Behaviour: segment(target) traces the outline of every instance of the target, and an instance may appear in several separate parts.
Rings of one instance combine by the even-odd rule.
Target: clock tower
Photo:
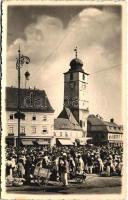
[[[83,62],[79,59],[77,57],[77,46],[74,51],[76,52],[76,56],[75,57],[70,63],[70,69],[65,73],[64,74],[64,106],[69,108],[72,112],[75,118],[80,125],[84,131],[87,131],[87,118],[89,114],[89,107],[87,97],[87,89],[88,81],[87,79],[89,74],[85,73],[83,67]]]

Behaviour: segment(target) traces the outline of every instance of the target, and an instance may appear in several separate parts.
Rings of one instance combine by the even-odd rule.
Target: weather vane
[[[75,49],[74,48],[76,59],[77,57],[77,45]]]

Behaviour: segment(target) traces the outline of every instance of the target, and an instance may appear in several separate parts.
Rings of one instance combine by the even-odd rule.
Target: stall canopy
[[[50,143],[48,141],[40,140],[38,140],[37,143],[39,145],[48,145]]]
[[[61,145],[73,145],[73,144],[71,140],[62,139],[58,139]]]
[[[33,144],[32,140],[22,140],[22,144],[25,145],[33,145]]]

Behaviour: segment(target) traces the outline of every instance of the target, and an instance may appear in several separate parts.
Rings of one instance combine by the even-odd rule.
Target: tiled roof
[[[88,117],[88,121],[91,125],[91,131],[101,131],[105,132],[118,133],[122,133],[122,130],[119,125],[114,122],[107,122],[102,119],[101,119],[94,115],[89,115]]]
[[[82,132],[82,129],[76,120],[69,108],[64,107],[62,111],[59,115],[57,119],[54,120],[54,126],[55,130],[81,130]]]
[[[46,94],[44,90],[30,89],[20,89],[20,105],[21,111],[28,112],[46,112],[53,113],[54,111],[54,110],[51,105]],[[6,110],[9,111],[15,111],[17,110],[18,98],[18,89],[13,87],[6,87]]]
[[[93,125],[98,126],[98,125],[103,126],[105,125],[103,120],[101,119],[100,119],[94,115],[89,115],[88,118],[88,122],[90,122],[92,126]]]

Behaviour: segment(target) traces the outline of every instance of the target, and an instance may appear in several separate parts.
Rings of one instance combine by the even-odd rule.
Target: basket
[[[41,168],[37,166],[34,171],[34,175],[37,176],[47,178],[49,173],[49,169],[45,168]]]

